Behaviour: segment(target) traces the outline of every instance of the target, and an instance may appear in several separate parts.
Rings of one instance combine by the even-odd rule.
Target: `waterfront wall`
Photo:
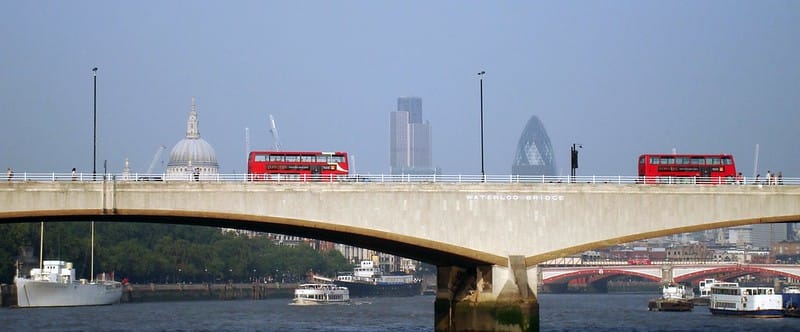
[[[279,283],[235,284],[130,284],[125,286],[121,302],[187,301],[198,300],[237,300],[254,299],[258,300],[265,299],[291,299],[297,284],[291,283]],[[16,305],[16,287],[12,284],[3,284],[0,288],[0,306],[7,307]]]

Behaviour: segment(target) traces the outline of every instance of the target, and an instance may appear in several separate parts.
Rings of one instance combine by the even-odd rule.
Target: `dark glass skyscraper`
[[[551,143],[543,125],[539,119],[535,115],[530,118],[521,135],[517,146],[513,164],[512,165],[512,174],[517,175],[535,175],[556,176],[554,152]]]
[[[433,174],[435,170],[432,164],[432,133],[430,124],[422,122],[422,100],[418,97],[400,97],[397,101],[397,110],[390,113],[390,174]]]

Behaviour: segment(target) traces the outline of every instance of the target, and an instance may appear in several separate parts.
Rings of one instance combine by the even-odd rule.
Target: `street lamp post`
[[[97,86],[97,72],[98,68],[94,67],[92,70],[93,74],[94,88],[94,96],[93,94],[94,99],[93,106],[94,110],[93,115],[94,113],[93,120],[93,175],[92,180],[95,181],[96,171],[96,150],[97,146],[96,141],[97,134],[96,136],[97,127],[96,122],[97,115],[96,108]]]
[[[573,182],[576,175],[576,170],[578,167],[578,148],[582,148],[582,144],[573,143],[571,149],[571,154],[570,152],[571,160],[571,175]]]
[[[481,139],[481,166],[482,182],[485,182],[486,178],[485,179],[484,158],[484,139],[483,116],[483,78],[485,74],[485,70],[478,73],[480,84],[480,125],[481,135],[480,133]]]

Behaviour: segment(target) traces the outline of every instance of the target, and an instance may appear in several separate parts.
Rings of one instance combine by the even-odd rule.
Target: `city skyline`
[[[800,3],[789,1],[731,3],[719,0],[697,3],[472,3],[411,1],[402,3],[345,2],[238,2],[234,4],[151,2],[126,3],[82,0],[74,2],[7,2],[0,4],[0,32],[6,51],[0,66],[0,165],[21,172],[91,172],[93,164],[92,116],[93,68],[97,67],[97,168],[120,173],[127,158],[132,172],[144,172],[157,150],[181,140],[190,98],[196,96],[203,123],[203,138],[214,144],[221,174],[246,171],[245,128],[249,128],[252,149],[267,149],[272,143],[268,116],[274,114],[284,150],[346,151],[352,156],[356,173],[390,173],[386,112],[395,109],[397,96],[421,96],[425,103],[425,120],[437,127],[430,132],[435,166],[448,174],[481,174],[481,123],[484,127],[486,174],[509,174],[520,134],[532,114],[546,124],[555,157],[556,175],[569,175],[569,149],[575,143],[582,144],[579,175],[635,175],[637,156],[647,153],[731,153],[744,175],[782,171],[784,177],[800,177],[800,133],[793,127],[800,122],[800,72],[798,39]],[[484,122],[480,121],[479,77],[474,74],[483,70]]]

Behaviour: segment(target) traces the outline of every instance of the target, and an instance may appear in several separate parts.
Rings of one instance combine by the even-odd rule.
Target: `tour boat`
[[[346,304],[350,302],[349,291],[346,287],[337,286],[337,285],[329,283],[308,283],[299,285],[294,292],[294,301],[290,304],[297,305],[333,304]]]
[[[42,222],[40,233],[40,266],[30,270],[29,277],[20,276],[19,266],[14,280],[17,290],[17,307],[50,307],[106,305],[119,302],[123,291],[121,283],[113,280],[113,273],[110,278],[105,274],[99,275],[97,279],[90,280],[82,279],[77,279],[72,263],[59,260],[48,260],[42,261],[42,244],[44,227]]]
[[[708,279],[705,279],[699,282],[698,287],[699,295],[693,298],[693,304],[697,306],[706,306],[709,304],[711,286],[721,281],[711,278]]]
[[[662,297],[650,300],[648,304],[648,309],[651,311],[690,311],[693,309],[692,294],[687,293],[685,286],[681,285],[668,284],[663,286],[662,291]]]
[[[738,283],[724,282],[720,282],[711,286],[711,292],[709,304],[709,309],[712,314],[717,315],[727,315],[747,317],[758,317],[763,318],[780,317],[784,317],[783,302],[781,294],[776,294],[773,287],[740,287]]]

